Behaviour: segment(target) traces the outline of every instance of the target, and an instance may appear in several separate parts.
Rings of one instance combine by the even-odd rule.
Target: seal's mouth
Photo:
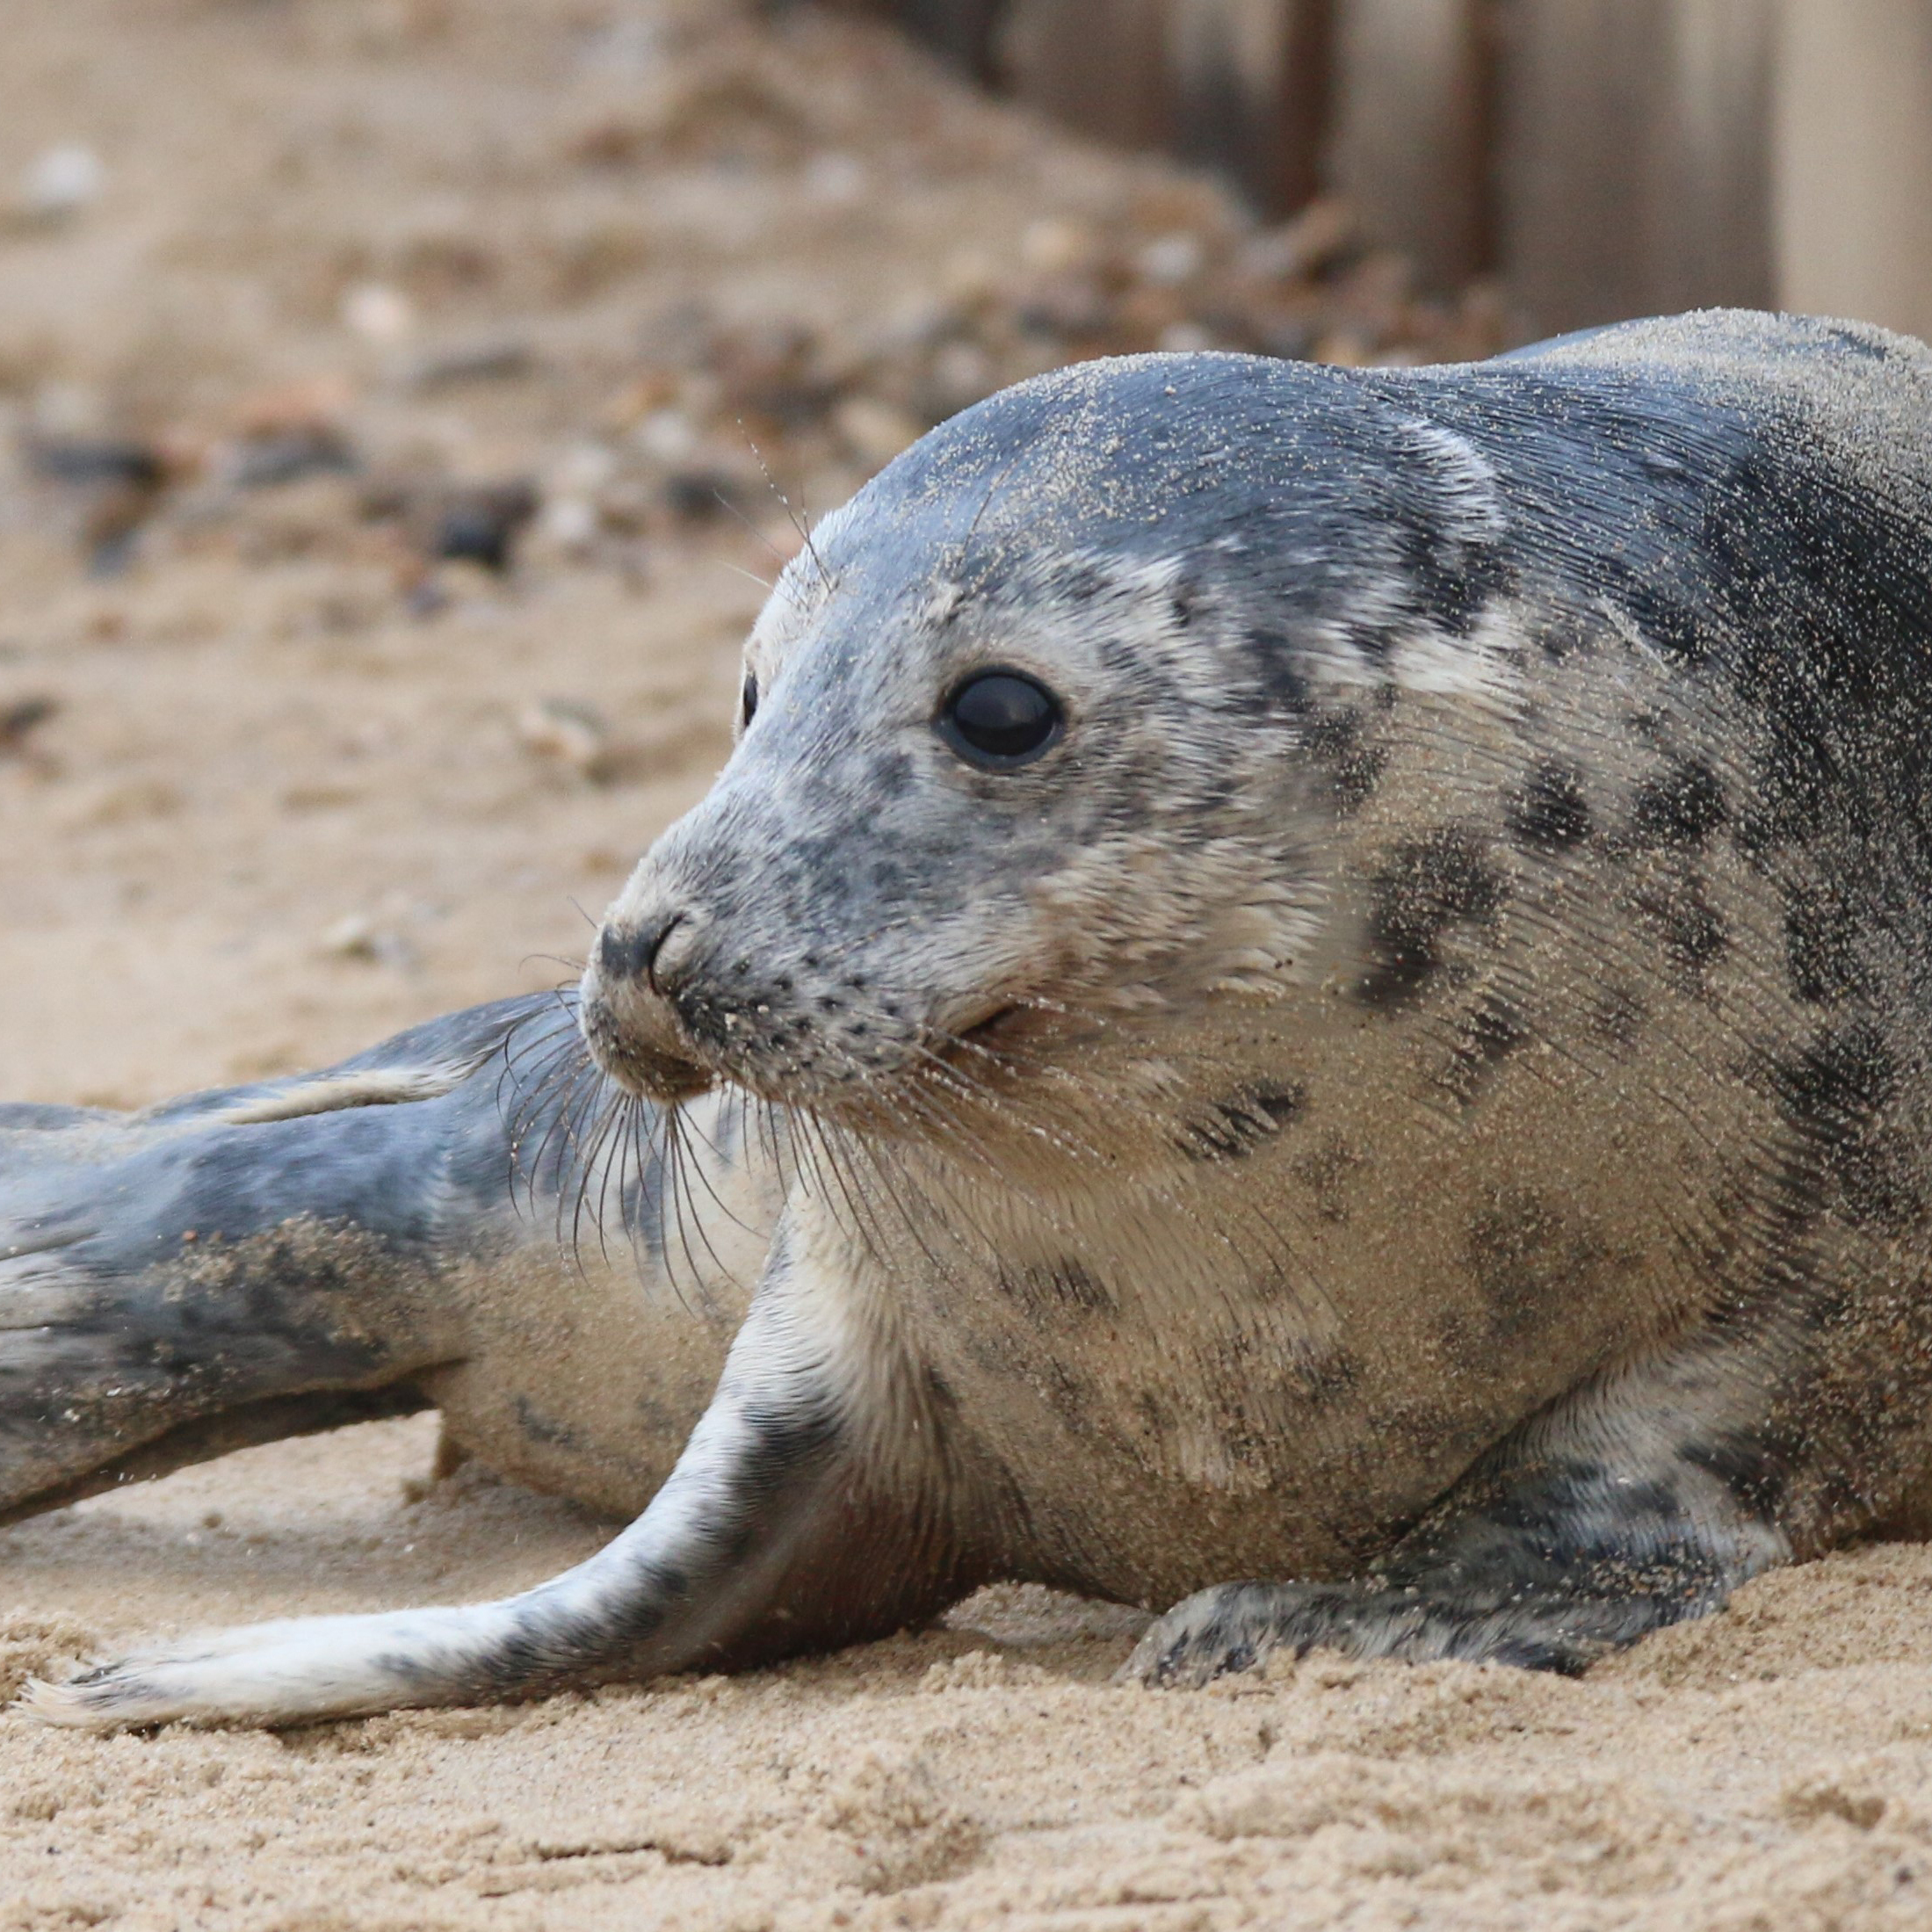
[[[688,1053],[669,1012],[654,1010],[656,1002],[628,1002],[629,1009],[619,1016],[602,987],[588,982],[578,1012],[582,1037],[597,1067],[627,1091],[665,1105],[673,1105],[706,1091],[717,1083],[718,1075]]]
[[[980,1085],[990,1075],[1007,1068],[1007,1050],[1017,1041],[1031,1015],[1024,1002],[1005,1001],[965,1025],[957,1025],[938,1034],[930,1046],[933,1056]]]
[[[1002,1038],[1017,1029],[1017,1024],[1026,1009],[1018,1002],[1009,1002],[999,1007],[986,1017],[961,1031],[957,1037],[962,1041],[982,1046],[996,1045]]]

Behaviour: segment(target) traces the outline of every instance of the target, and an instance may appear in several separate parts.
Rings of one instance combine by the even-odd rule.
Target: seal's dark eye
[[[742,727],[749,727],[756,713],[759,699],[759,691],[756,673],[748,673],[744,680],[742,691]]]
[[[996,670],[974,675],[955,689],[943,706],[937,725],[942,735],[966,761],[990,769],[1010,769],[1027,763],[1046,751],[1059,737],[1063,720],[1059,702],[1051,692],[1030,677],[1014,671]]]

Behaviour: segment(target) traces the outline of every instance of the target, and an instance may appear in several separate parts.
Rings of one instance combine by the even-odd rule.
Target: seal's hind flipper
[[[1520,1428],[1474,1466],[1368,1577],[1345,1581],[1235,1581],[1198,1591],[1154,1622],[1120,1675],[1161,1687],[1198,1687],[1222,1675],[1322,1648],[1358,1658],[1493,1662],[1571,1675],[1655,1630],[1718,1610],[1742,1582],[1794,1555],[1796,1522],[1768,1450],[1770,1375],[1766,1355],[1748,1346],[1687,1348],[1597,1378]]]
[[[254,1443],[426,1406],[412,1378],[460,1355],[463,1324],[437,1287],[444,1273],[488,1234],[487,1206],[510,1193],[510,1132],[498,1089],[505,1044],[520,1026],[559,1029],[554,1002],[517,999],[448,1017],[320,1075],[192,1096],[137,1113],[50,1107],[0,1107],[0,1520],[9,1520]]]

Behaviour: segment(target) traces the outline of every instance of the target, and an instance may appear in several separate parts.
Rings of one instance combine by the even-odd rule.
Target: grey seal
[[[1932,1468],[1932,354],[1859,326],[1720,313],[1618,328],[1473,366],[1354,372],[1207,353],[1096,362],[1009,389],[931,432],[818,529],[750,635],[739,743],[707,798],[655,843],[607,915],[575,1001],[456,1015],[326,1075],[126,1118],[11,1116],[0,1154],[7,1481],[24,1508],[242,1438],[417,1400],[510,1473],[643,1513],[593,1559],[500,1603],[264,1625],[162,1645],[31,1693],[43,1717],[83,1725],[297,1720],[757,1661],[886,1632],[994,1578],[1024,1578],[1161,1610],[1128,1668],[1151,1683],[1197,1682],[1277,1653],[1488,1660],[1567,1671],[1913,1507]]]

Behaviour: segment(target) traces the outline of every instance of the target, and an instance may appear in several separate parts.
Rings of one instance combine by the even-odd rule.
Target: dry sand
[[[1053,356],[1190,326],[1214,337],[1212,271],[1171,271],[1255,239],[1197,184],[1056,142],[947,90],[879,44],[806,19],[779,42],[691,15],[588,5],[4,0],[0,184],[56,142],[85,141],[106,165],[102,193],[64,224],[25,209],[0,242],[0,387],[16,436],[142,435],[175,467],[124,574],[83,577],[76,529],[99,539],[121,510],[19,470],[0,501],[0,711],[50,698],[52,716],[0,734],[0,1075],[6,1097],[136,1103],[186,1086],[315,1061],[448,1006],[554,980],[633,856],[716,765],[762,551],[734,523],[694,524],[673,465],[743,466],[721,422],[762,394],[781,468],[826,503],[932,409],[931,386],[972,388]],[[1576,1683],[1468,1667],[1361,1668],[1328,1659],[1190,1697],[1111,1687],[1133,1619],[1020,1591],[988,1592],[937,1631],[737,1680],[681,1681],[510,1710],[396,1716],[280,1737],[177,1733],[96,1741],[0,1717],[0,1928],[944,1927],[1918,1927],[1932,1921],[1932,1557],[1882,1545],[1764,1581],[1719,1618],[1659,1638]],[[609,1526],[474,1473],[431,1487],[431,1417],[265,1448],[0,1533],[0,1683],[147,1630],[503,1591],[583,1554]],[[511,577],[420,562],[409,531],[358,509],[376,471],[431,484],[535,475],[547,504]],[[237,494],[219,481],[238,425],[336,413],[367,470]],[[1384,264],[1278,299],[1342,354],[1460,324],[1404,307]],[[774,312],[821,330],[817,366],[773,402],[774,350],[716,334]],[[880,337],[876,318],[938,287],[972,327]],[[421,361],[481,346],[496,373],[423,380]],[[726,319],[695,349],[665,348],[697,300]],[[1090,257],[1165,242],[1136,281]],[[1011,320],[1035,296],[1061,304],[1052,329]],[[761,498],[748,511],[783,548],[785,522]],[[664,87],[705,103],[692,122],[663,107]]]

